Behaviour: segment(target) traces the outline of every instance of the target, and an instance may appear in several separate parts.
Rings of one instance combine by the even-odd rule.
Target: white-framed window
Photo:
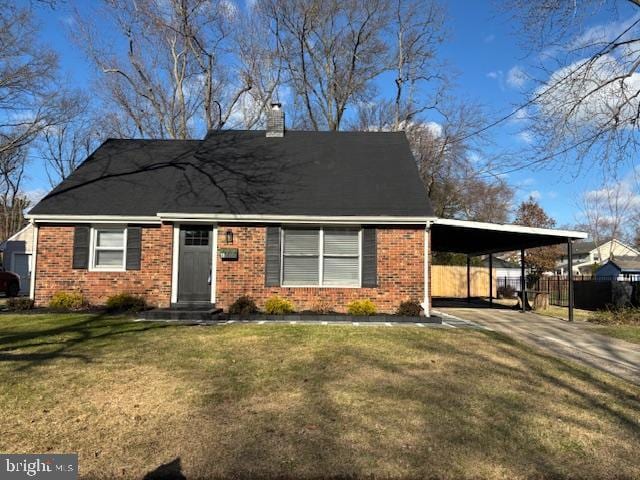
[[[292,228],[282,229],[281,276],[281,285],[306,287],[310,286],[329,287],[361,287],[361,231],[357,228]]]
[[[122,226],[108,226],[92,226],[91,233],[90,265],[91,270],[102,271],[122,271],[126,270],[126,253],[127,231],[126,227]]]

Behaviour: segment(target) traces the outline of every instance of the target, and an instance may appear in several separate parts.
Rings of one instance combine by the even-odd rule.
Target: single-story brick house
[[[225,309],[241,295],[250,295],[261,308],[267,299],[275,294],[292,300],[298,310],[328,308],[344,312],[348,302],[357,299],[372,299],[379,312],[394,313],[403,300],[418,300],[429,315],[429,284],[430,226],[436,220],[404,132],[323,132],[285,131],[282,111],[276,104],[270,113],[266,131],[212,131],[202,140],[106,140],[79,168],[36,205],[27,215],[34,225],[35,264],[30,293],[36,305],[46,305],[57,291],[80,291],[90,303],[101,304],[111,295],[123,292],[144,296],[149,304],[164,308],[172,306],[216,306]],[[478,232],[467,232],[473,225],[454,222],[440,225],[439,246],[450,251],[492,251],[493,246],[513,250],[525,236],[523,228],[498,232],[499,240],[485,235],[492,227],[481,223]],[[548,233],[543,242],[566,241],[566,236]],[[539,245],[528,236],[526,246]]]
[[[324,132],[285,131],[278,110],[274,110],[268,131],[211,131],[204,140],[106,140],[79,168],[28,212],[37,227],[35,271],[32,295],[37,305],[45,305],[57,291],[80,291],[89,302],[99,304],[114,293],[127,292],[144,296],[149,303],[163,308],[178,303],[213,304],[226,309],[239,295],[251,295],[261,307],[267,298],[276,294],[291,299],[300,311],[326,305],[343,312],[350,300],[370,298],[381,312],[394,312],[402,300],[425,301],[425,254],[428,250],[426,228],[434,216],[404,133]]]

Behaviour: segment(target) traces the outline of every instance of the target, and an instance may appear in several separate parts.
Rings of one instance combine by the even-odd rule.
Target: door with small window
[[[182,226],[180,232],[178,283],[178,302],[211,302],[211,294],[212,238],[212,226]]]

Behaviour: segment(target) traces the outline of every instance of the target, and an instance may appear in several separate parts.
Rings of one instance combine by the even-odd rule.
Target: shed
[[[597,279],[608,280],[612,279],[634,281],[640,281],[640,258],[636,257],[618,257],[609,260],[597,270],[595,275]]]
[[[30,288],[30,282],[32,267],[33,240],[34,230],[32,224],[29,224],[0,244],[0,252],[2,252],[3,266],[4,270],[16,273],[20,278],[21,294],[29,294]]]

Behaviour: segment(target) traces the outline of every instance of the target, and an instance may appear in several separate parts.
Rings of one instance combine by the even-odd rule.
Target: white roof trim
[[[206,214],[184,213],[169,213],[163,212],[158,214],[159,218],[164,221],[184,222],[246,222],[269,223],[300,224],[304,223],[339,224],[423,224],[431,223],[437,218],[433,217],[413,217],[391,216],[324,216],[302,215],[274,215],[252,214]]]
[[[433,223],[437,224],[472,229],[498,231],[513,233],[531,234],[558,237],[563,237],[575,239],[582,239],[587,238],[588,234],[584,232],[568,230],[553,229],[549,229],[506,224],[501,224],[449,219],[439,218]]]
[[[182,212],[162,212],[155,216],[83,215],[52,215],[48,214],[34,215],[29,214],[25,217],[37,223],[137,223],[158,224],[163,221],[180,222],[184,223],[191,222],[247,222],[268,223],[301,224],[317,223],[324,224],[395,224],[402,225],[429,224],[433,223],[455,227],[483,230],[562,237],[577,239],[587,239],[587,233],[578,231],[529,227],[514,225],[439,218],[435,217],[377,216],[330,216],[296,215],[233,214],[186,213]]]
[[[4,243],[15,240],[16,237],[26,231],[27,229],[32,227],[32,225],[30,224],[28,224],[17,232],[15,233],[2,243],[4,244]]]
[[[107,215],[71,215],[29,214],[24,217],[38,223],[122,223],[135,223],[156,224],[160,224],[161,220],[156,216],[129,216]]]

